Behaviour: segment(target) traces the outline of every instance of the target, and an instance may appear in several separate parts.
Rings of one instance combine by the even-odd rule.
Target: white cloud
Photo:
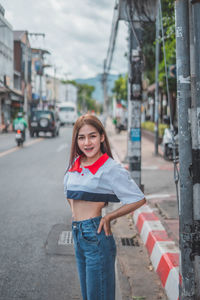
[[[51,52],[49,59],[53,65],[57,66],[60,74],[71,73],[70,78],[85,78],[90,77],[102,72],[103,66],[103,61],[106,56],[111,29],[112,19],[115,0],[75,0],[71,1],[61,0],[47,0],[43,1],[39,0],[0,0],[2,5],[5,9],[5,14],[6,18],[11,24],[14,30],[28,30],[28,32],[38,32],[45,33],[45,41],[41,38],[31,38],[31,45],[34,47],[44,47]],[[121,73],[127,71],[127,63],[124,54],[127,48],[126,35],[126,28],[124,24],[120,29],[118,36],[112,69],[117,73]]]

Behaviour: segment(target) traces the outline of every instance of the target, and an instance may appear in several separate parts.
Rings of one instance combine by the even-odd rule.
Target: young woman
[[[115,300],[115,267],[116,247],[114,239],[112,235],[110,222],[115,219],[131,212],[138,208],[146,202],[143,194],[136,184],[131,178],[128,172],[119,164],[113,160],[107,136],[104,128],[99,119],[92,115],[87,114],[79,117],[74,126],[72,139],[71,152],[69,166],[64,178],[64,186],[65,194],[71,207],[73,219],[72,226],[72,230],[74,241],[75,252],[83,300]],[[121,201],[123,205],[119,208],[101,217],[103,207],[110,202],[119,202]]]

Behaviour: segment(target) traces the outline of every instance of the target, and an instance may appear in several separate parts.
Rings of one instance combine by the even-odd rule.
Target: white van
[[[68,124],[74,124],[78,117],[76,104],[72,102],[64,102],[56,105],[60,122],[61,122],[61,125]]]

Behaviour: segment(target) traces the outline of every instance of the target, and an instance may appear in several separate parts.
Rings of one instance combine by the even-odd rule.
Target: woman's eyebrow
[[[97,132],[91,132],[87,135],[90,135],[97,134]],[[85,134],[78,134],[79,138],[81,136],[85,136]]]

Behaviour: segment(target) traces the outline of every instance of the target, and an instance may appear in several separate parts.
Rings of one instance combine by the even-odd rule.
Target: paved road
[[[22,149],[18,149],[15,144],[14,134],[0,135],[0,239],[0,299],[5,300],[19,299],[34,300],[55,300],[80,299],[80,293],[74,257],[70,238],[68,245],[66,237],[67,231],[70,231],[71,215],[69,208],[64,198],[63,191],[63,177],[69,154],[70,141],[72,129],[69,127],[61,128],[60,136],[56,138],[44,137],[31,139],[27,136],[27,141]]]

